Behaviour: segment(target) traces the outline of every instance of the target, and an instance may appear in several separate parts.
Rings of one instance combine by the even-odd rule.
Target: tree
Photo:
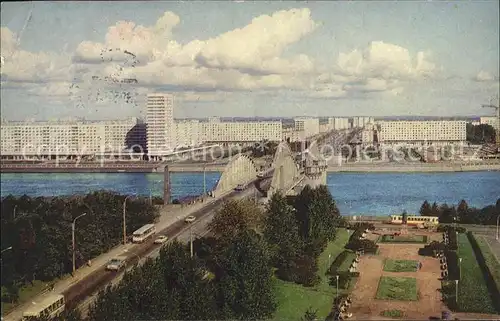
[[[315,310],[312,309],[312,307],[309,307],[307,311],[306,311],[304,316],[303,316],[301,320],[304,321],[316,321],[317,319],[317,309]]]
[[[469,212],[469,207],[466,201],[465,200],[461,200],[457,208],[457,213],[460,221],[466,221],[468,212]]]
[[[405,209],[402,214],[402,224],[406,225],[407,223],[408,214],[407,213]]]
[[[228,200],[221,209],[216,212],[211,222],[209,223],[208,228],[215,236],[221,240],[230,242],[236,235],[245,230],[249,229],[256,230],[260,230],[264,219],[264,213],[252,202],[248,200]]]
[[[278,268],[277,275],[285,280],[292,281],[296,280],[293,274],[294,268],[294,262],[303,249],[303,245],[299,236],[297,223],[295,215],[295,211],[293,207],[289,205],[285,197],[279,193],[275,193],[267,205],[267,213],[264,231],[264,236],[271,248],[271,252],[273,263]]]
[[[270,263],[270,257],[268,247],[265,241],[262,237],[251,230],[245,230],[236,235],[233,242],[227,245],[224,251],[224,255],[219,258],[220,274],[216,276],[219,290],[218,300],[220,310],[223,311],[223,317],[227,319],[237,319],[241,320],[252,319],[266,319],[271,317],[276,308],[272,275],[272,269]]]
[[[432,205],[431,210],[431,216],[439,216],[440,214],[440,210],[437,203],[435,201]]]
[[[495,129],[491,125],[487,124],[481,124],[477,125],[467,124],[466,127],[466,137],[467,141],[473,144],[495,143]]]
[[[432,216],[432,209],[430,205],[427,200],[425,200],[421,207],[419,212],[421,216]]]

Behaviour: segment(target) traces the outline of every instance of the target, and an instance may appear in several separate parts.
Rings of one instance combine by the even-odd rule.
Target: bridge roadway
[[[92,266],[93,271],[82,277],[78,280],[67,285],[65,289],[56,285],[55,289],[52,293],[61,293],[65,296],[67,307],[72,308],[80,308],[81,304],[83,312],[86,313],[90,304],[93,300],[100,289],[102,289],[111,282],[116,284],[123,275],[123,273],[116,273],[105,270],[105,265],[112,256],[123,256],[127,257],[126,264],[126,268],[130,268],[140,261],[143,262],[146,257],[158,255],[161,246],[153,243],[154,239],[150,241],[142,244],[136,244],[123,246],[119,246],[115,254],[102,261],[99,265],[95,264]],[[157,235],[167,235],[170,240],[177,238],[184,239],[189,236],[189,225],[184,222],[183,218],[188,215],[194,215],[197,219],[193,224],[198,232],[202,234],[206,232],[206,226],[213,215],[213,211],[219,207],[225,200],[232,199],[239,199],[254,195],[255,191],[254,184],[261,180],[261,184],[270,182],[270,178],[266,176],[265,178],[253,180],[247,184],[247,188],[242,191],[233,191],[214,199],[208,199],[207,202],[200,207],[185,213],[181,216],[175,217],[175,221],[163,228],[157,224],[157,228],[162,229],[157,231]],[[21,320],[22,314],[30,303],[40,301],[48,292],[31,299],[29,303],[20,305],[1,319],[7,321]],[[269,172],[272,177],[272,171]]]

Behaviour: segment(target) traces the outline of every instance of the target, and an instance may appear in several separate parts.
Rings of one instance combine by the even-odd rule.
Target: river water
[[[500,196],[500,172],[485,172],[427,173],[329,173],[327,180],[328,187],[343,215],[387,215],[405,210],[409,213],[417,213],[424,200],[441,203],[456,204],[462,199],[466,200],[470,206],[481,207],[495,203]],[[81,194],[103,189],[125,194],[133,194],[162,196],[163,173],[74,173],[62,174],[56,173],[46,174],[6,174],[1,174],[1,196],[13,195],[46,196]],[[203,191],[203,173],[171,173],[172,197],[177,198],[189,195],[200,195]],[[220,176],[219,173],[206,173],[206,189],[211,191]]]

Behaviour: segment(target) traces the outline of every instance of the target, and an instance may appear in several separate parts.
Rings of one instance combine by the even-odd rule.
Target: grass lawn
[[[500,262],[498,261],[484,237],[479,235],[475,235],[476,240],[485,259],[488,268],[492,276],[495,281],[497,287],[500,291]]]
[[[427,241],[428,237],[424,235],[401,235],[397,236],[386,234],[379,238],[378,242],[383,243],[427,243]]]
[[[466,235],[461,232],[458,236],[458,256],[462,259],[461,266],[461,279],[458,286],[458,306],[460,311],[465,312],[490,313],[496,313],[487,288],[484,277],[477,261],[472,247]]]
[[[329,285],[329,277],[325,275],[326,271],[329,267],[329,263],[332,263],[339,254],[344,251],[344,247],[348,240],[349,236],[346,229],[338,229],[336,239],[328,244],[327,248],[320,256],[318,260],[318,274],[321,279],[320,283],[314,287],[308,288],[301,285],[276,279],[275,288],[275,294],[277,299],[278,307],[272,320],[299,320],[302,318],[309,307],[317,311],[318,320],[326,318],[331,311],[333,302],[336,295],[336,288]],[[344,293],[339,290],[339,294]]]
[[[418,300],[416,278],[400,277],[381,277],[380,279],[376,296],[376,299],[389,300],[414,301]]]
[[[47,287],[47,283],[37,280],[35,280],[32,285],[28,283],[28,284],[20,288],[19,293],[19,300],[15,303],[9,303],[3,302],[1,303],[2,315],[6,314],[8,312],[13,308],[18,305],[28,301],[32,298],[37,295],[41,292]]]
[[[419,262],[412,260],[400,260],[386,259],[384,263],[384,266],[383,271],[390,272],[416,272],[417,270],[417,266]]]
[[[380,315],[382,316],[394,318],[401,318],[404,316],[404,312],[400,310],[394,309],[392,310],[386,310],[382,311]]]

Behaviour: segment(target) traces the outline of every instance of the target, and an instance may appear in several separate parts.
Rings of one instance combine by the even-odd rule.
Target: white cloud
[[[424,52],[418,52],[413,59],[407,49],[394,44],[385,43],[381,41],[373,41],[363,50],[356,49],[348,53],[340,53],[337,61],[337,65],[340,72],[348,75],[388,79],[414,78],[432,75],[436,68],[435,64],[428,60],[429,54]]]
[[[496,77],[495,77],[490,73],[486,71],[481,70],[475,77],[474,80],[478,81],[479,82],[485,82],[494,81]]]
[[[320,24],[313,20],[309,8],[278,11],[272,14],[256,17],[247,25],[206,40],[194,40],[184,44],[175,41],[172,35],[180,21],[178,15],[167,11],[151,26],[138,25],[129,21],[120,21],[109,27],[103,42],[82,41],[77,47],[72,57],[48,52],[33,53],[21,50],[17,47],[15,35],[6,28],[2,28],[2,56],[8,57],[2,67],[2,81],[33,82],[48,83],[45,89],[35,88],[30,93],[60,99],[66,96],[71,100],[74,95],[87,97],[91,100],[104,96],[103,91],[131,93],[136,96],[157,89],[175,92],[224,92],[292,89],[308,97],[332,99],[374,93],[400,94],[408,82],[434,75],[437,69],[424,50],[412,56],[407,49],[397,45],[375,40],[366,48],[339,54],[336,64],[330,68],[318,67],[310,56],[304,54],[290,55],[286,49],[313,32]],[[208,93],[197,97],[179,93],[184,101],[210,100]],[[137,80],[138,83],[124,84],[124,80]]]

